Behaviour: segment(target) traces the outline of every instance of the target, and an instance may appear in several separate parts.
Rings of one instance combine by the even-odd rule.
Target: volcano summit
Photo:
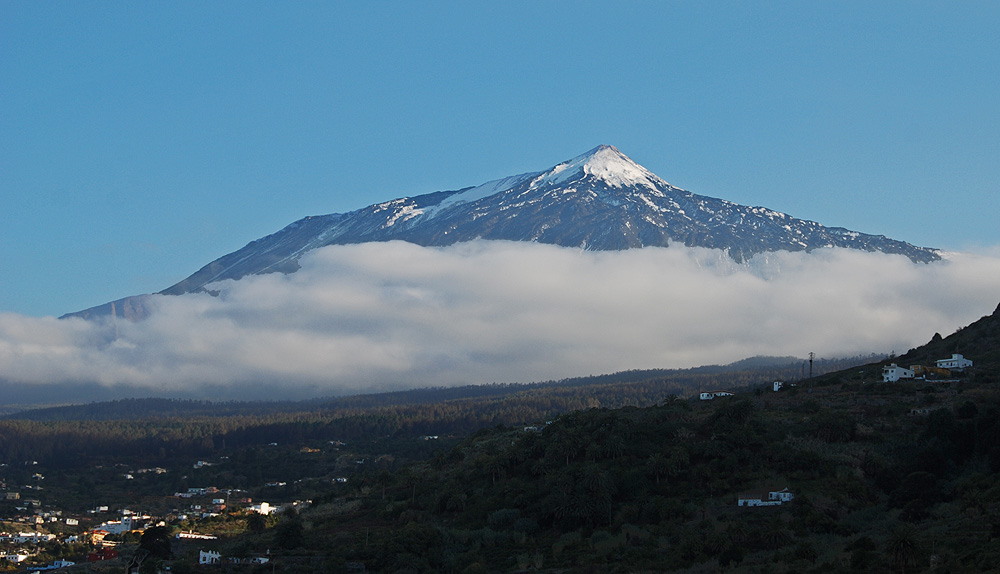
[[[904,255],[915,262],[927,263],[940,259],[937,251],[876,235],[871,235],[799,219],[762,207],[749,207],[683,190],[673,186],[630,159],[613,146],[602,145],[547,170],[511,176],[472,187],[391,200],[346,213],[307,217],[212,262],[160,294],[176,295],[202,291],[213,282],[264,273],[297,271],[299,258],[311,250],[330,245],[401,240],[424,246],[442,246],[477,239],[537,242],[593,250],[621,250],[678,244],[722,250],[739,263],[757,254],[778,251],[808,251],[829,246]],[[118,313],[135,318],[143,315],[142,296],[116,300]],[[113,304],[109,303],[70,315],[88,317],[112,313]]]

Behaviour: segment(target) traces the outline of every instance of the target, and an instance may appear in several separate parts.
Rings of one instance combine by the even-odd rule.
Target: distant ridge
[[[153,397],[102,400],[70,405],[10,407],[2,419],[47,421],[56,420],[139,420],[197,416],[202,417],[252,416],[288,412],[340,412],[346,409],[363,409],[469,400],[483,400],[524,392],[563,388],[580,388],[627,384],[656,380],[669,381],[680,390],[685,388],[692,392],[705,377],[733,374],[752,375],[768,383],[771,377],[798,379],[804,359],[793,357],[775,357],[757,356],[725,365],[710,365],[686,369],[642,369],[540,382],[425,388],[337,397],[316,398],[297,401],[256,401],[242,400],[214,401],[198,399]],[[870,361],[872,357],[851,357],[838,359],[817,359],[815,372],[824,373]],[[4,392],[11,390],[0,381],[0,395],[21,396],[26,389],[22,386],[17,394]],[[64,402],[71,395],[69,389],[62,389]],[[90,388],[91,396],[101,396]],[[118,392],[127,392],[119,387]]]
[[[722,250],[739,263],[757,254],[778,251],[809,251],[830,246],[903,255],[918,263],[941,259],[937,251],[900,241],[803,220],[762,207],[748,207],[720,199],[695,194],[672,185],[628,158],[614,146],[602,145],[547,170],[511,176],[472,187],[390,200],[350,212],[303,218],[274,233],[214,261],[159,294],[176,295],[207,290],[213,282],[258,274],[297,271],[301,256],[323,246],[401,240],[424,246],[443,246],[476,239],[536,242],[592,250],[622,250],[656,246],[687,245]],[[115,300],[116,315],[128,319],[140,319],[150,312],[144,295]],[[86,318],[112,314],[111,303],[66,315]]]

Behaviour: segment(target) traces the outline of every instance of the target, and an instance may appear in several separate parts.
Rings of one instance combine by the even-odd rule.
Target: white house
[[[883,382],[895,382],[901,379],[910,379],[914,378],[914,370],[903,368],[894,363],[890,365],[883,367]]]
[[[52,565],[31,567],[27,570],[30,572],[36,572],[48,570],[54,570],[63,568],[75,565],[75,562],[64,560],[55,560]]]
[[[50,541],[55,539],[56,535],[36,532],[20,532],[15,536],[11,536],[11,541],[16,544],[32,543],[36,544]]]
[[[260,514],[267,515],[277,510],[275,507],[273,507],[266,502],[262,502],[251,506],[249,509]]]
[[[700,400],[711,400],[717,397],[729,396],[733,396],[734,393],[727,391],[710,391],[706,392],[700,392]]]
[[[758,491],[743,493],[738,495],[738,506],[745,506],[749,507],[758,506],[779,506],[794,499],[794,494],[786,488],[780,490]]]
[[[959,354],[952,354],[951,358],[947,359],[941,359],[936,361],[937,367],[960,371],[968,367],[974,366],[972,360],[965,359],[963,355]]]
[[[186,532],[181,531],[183,532],[179,532],[174,536],[178,539],[188,539],[211,540],[217,540],[218,536],[196,533],[190,531]]]
[[[203,565],[210,564],[218,564],[221,558],[221,554],[216,551],[211,551],[199,550],[199,564]]]
[[[110,534],[119,534],[133,530],[133,520],[131,516],[123,516],[121,521],[116,520],[106,521],[95,528],[98,529],[103,530]]]

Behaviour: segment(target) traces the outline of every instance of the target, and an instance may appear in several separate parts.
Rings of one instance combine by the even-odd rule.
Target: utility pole
[[[809,355],[809,378],[811,379],[813,375],[813,361],[815,356],[815,352],[810,352]]]

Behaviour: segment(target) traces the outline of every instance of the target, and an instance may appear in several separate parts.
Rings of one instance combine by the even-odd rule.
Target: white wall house
[[[959,354],[954,354],[948,359],[941,359],[936,361],[937,367],[960,371],[965,368],[973,366],[973,362],[971,360],[965,359],[963,355]]]
[[[181,531],[183,532],[179,532],[174,536],[178,539],[187,539],[210,540],[217,540],[218,536],[196,533],[190,531],[186,532]]]
[[[57,537],[52,534],[33,532],[20,532],[15,536],[11,536],[11,542],[18,544],[32,543],[37,544],[53,540]]]
[[[118,520],[107,521],[99,525],[96,529],[104,530],[109,534],[119,534],[133,530],[133,520],[131,516],[123,516],[122,520],[118,521]]]
[[[794,499],[794,494],[786,488],[779,490],[771,490],[755,492],[749,492],[738,495],[738,506],[745,506],[749,507],[760,506],[777,506],[781,505],[785,502],[789,502]]]
[[[220,562],[221,556],[219,552],[215,551],[211,551],[199,550],[199,564],[203,565],[208,564],[217,564]]]
[[[735,394],[728,391],[710,391],[706,392],[700,392],[700,400],[711,400],[717,397],[728,396],[732,396]]]
[[[268,515],[277,510],[275,507],[273,507],[266,502],[262,502],[251,506],[249,509],[260,514]]]
[[[903,367],[901,367],[894,363],[883,368],[883,382],[895,382],[901,379],[910,379],[914,378],[914,371]]]

